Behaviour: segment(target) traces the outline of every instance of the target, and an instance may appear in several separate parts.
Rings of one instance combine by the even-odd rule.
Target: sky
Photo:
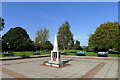
[[[111,22],[118,21],[118,3],[116,2],[3,2],[2,5],[2,17],[4,18],[5,22],[5,27],[3,31],[2,32],[3,36],[10,28],[20,27],[24,28],[27,32],[32,40],[34,40],[35,39],[37,30],[46,28],[49,29],[49,39],[53,44],[54,39],[54,35],[56,35],[60,26],[67,20],[69,22],[71,31],[74,35],[74,40],[79,40],[81,44],[79,45],[83,46],[87,46],[88,44],[88,42],[89,36],[95,32],[96,28],[100,26],[100,24],[107,22]]]

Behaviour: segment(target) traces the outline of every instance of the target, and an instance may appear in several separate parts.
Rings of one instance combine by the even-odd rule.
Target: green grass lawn
[[[97,53],[90,52],[86,52],[85,55],[88,56],[97,56]],[[74,53],[67,53],[67,55],[77,55]]]
[[[27,55],[34,55],[34,53],[32,53],[36,51],[20,51],[22,52],[13,52],[14,56]],[[51,51],[47,51],[43,50],[38,52],[40,52],[42,54],[40,55],[49,54],[51,53]],[[0,57],[12,57],[10,56],[4,56],[4,54],[2,53],[0,53]],[[11,52],[10,51],[10,53],[11,53]]]
[[[86,56],[96,56],[97,57],[98,56],[97,53],[89,52],[85,53]],[[120,55],[116,54],[108,54],[108,57],[118,57],[119,56],[120,58]],[[67,53],[67,55],[77,55],[74,53]]]
[[[73,52],[80,51],[82,50],[65,50],[67,52]],[[60,50],[62,51],[60,52],[64,52],[64,50]]]
[[[22,51],[20,52],[13,52],[14,54],[14,56],[27,55],[35,55],[32,53],[36,51]],[[68,56],[69,55],[73,55],[78,56],[73,52],[76,52],[76,50],[70,50],[66,50]],[[88,56],[98,56],[97,53],[89,52],[85,52],[85,55]],[[38,52],[40,52],[42,54],[40,55],[49,54],[51,53],[50,49],[49,51],[43,50]],[[119,56],[120,58],[120,55],[116,54],[108,54],[108,57],[118,57]],[[1,56],[6,57],[12,57],[10,56],[3,56],[3,53],[0,53],[0,57],[3,57]],[[64,52],[62,49],[61,52]],[[77,51],[81,51],[79,50],[77,50]]]
[[[97,53],[89,52],[85,52],[85,55],[88,56],[98,56]],[[75,52],[76,50],[64,50],[67,52],[67,55],[77,55],[74,53],[69,53],[71,52]],[[108,57],[120,57],[120,55],[116,54],[108,54]],[[77,50],[78,51],[79,51],[81,50]]]
[[[88,52],[84,54],[86,54],[86,56],[98,56],[97,53],[89,52]]]
[[[120,57],[120,55],[116,54],[108,54],[108,57]]]

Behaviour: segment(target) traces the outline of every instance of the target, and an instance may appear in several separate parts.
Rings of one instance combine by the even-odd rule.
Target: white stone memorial
[[[53,49],[51,52],[51,60],[44,63],[46,65],[55,67],[59,67],[63,66],[64,62],[63,64],[63,61],[60,61],[60,59],[61,55],[59,54],[61,54],[59,50],[58,49],[58,45],[57,36],[55,34],[55,37]]]

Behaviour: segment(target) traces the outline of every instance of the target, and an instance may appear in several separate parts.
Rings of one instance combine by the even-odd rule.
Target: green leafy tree
[[[80,49],[80,41],[76,40],[76,43],[74,45],[74,49],[76,50]]]
[[[74,49],[74,41],[73,39],[70,43],[70,45],[68,45],[68,49]]]
[[[15,27],[17,28],[11,28],[7,33],[2,36],[2,38],[4,42],[4,44],[6,44],[10,51],[11,50],[19,50],[17,51],[22,50],[26,50],[30,48],[28,47],[29,45],[28,46],[26,45],[27,46],[26,49],[24,45],[26,44],[29,43],[26,41],[30,40],[30,38],[25,29],[24,29],[20,27]],[[32,44],[32,42],[31,42],[28,44]],[[23,49],[21,49],[22,47]],[[20,48],[20,46],[21,46],[21,47]],[[23,48],[23,47],[24,47],[25,48]],[[4,50],[4,49],[3,48],[3,50]]]
[[[118,33],[119,29],[118,30],[119,26],[118,28],[119,23],[117,22],[112,22],[114,23],[110,22],[106,22],[108,23],[101,24],[100,27],[97,28],[94,34],[91,35],[89,39],[89,46],[93,46],[96,50],[101,51],[107,51],[109,49],[113,49],[114,48],[118,49],[118,41],[120,41],[119,38],[119,31]]]
[[[0,54],[2,51],[2,47],[5,49],[7,49],[6,44],[3,42],[2,44],[1,33],[0,35]],[[5,23],[4,24],[4,19],[0,17],[0,31],[3,30]],[[3,47],[2,45],[3,43]]]
[[[23,44],[21,44],[17,46],[17,51],[35,51],[34,44],[33,46],[33,41],[30,39],[29,39]]]
[[[46,41],[43,45],[44,50],[52,50],[53,48],[53,46],[51,42],[50,41]]]
[[[1,49],[4,51],[7,51],[8,50],[8,46],[7,45],[3,40],[2,42],[1,46],[2,45]]]
[[[37,31],[34,45],[36,46],[36,49],[40,50],[42,50],[43,46],[43,45],[47,40],[48,42],[49,33],[49,29],[48,31],[45,27],[45,29],[41,29]],[[38,48],[39,48],[40,49],[38,49]]]
[[[95,47],[91,46],[87,46],[87,48],[86,46],[84,50],[88,52],[94,52]]]
[[[69,48],[70,45],[73,45],[73,35],[71,31],[70,30],[70,26],[67,20],[64,25],[63,23],[62,26],[61,25],[58,31],[58,42],[60,49],[64,49],[64,50]]]
[[[3,30],[5,23],[4,24],[4,19],[0,17],[0,31]]]

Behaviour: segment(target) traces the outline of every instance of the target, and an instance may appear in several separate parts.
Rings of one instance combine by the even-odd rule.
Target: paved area
[[[57,68],[49,67],[42,65],[43,62],[47,60],[50,60],[50,57],[44,57],[42,58],[35,58],[25,59],[13,60],[3,61],[1,65],[0,66],[3,68],[0,68],[0,71],[2,71],[2,75],[0,75],[1,76],[4,78],[117,78],[118,72],[118,60],[105,60],[88,59],[72,58],[73,57],[69,58],[62,58],[63,62],[64,61],[72,59],[74,59],[67,64],[70,64],[62,68]]]

